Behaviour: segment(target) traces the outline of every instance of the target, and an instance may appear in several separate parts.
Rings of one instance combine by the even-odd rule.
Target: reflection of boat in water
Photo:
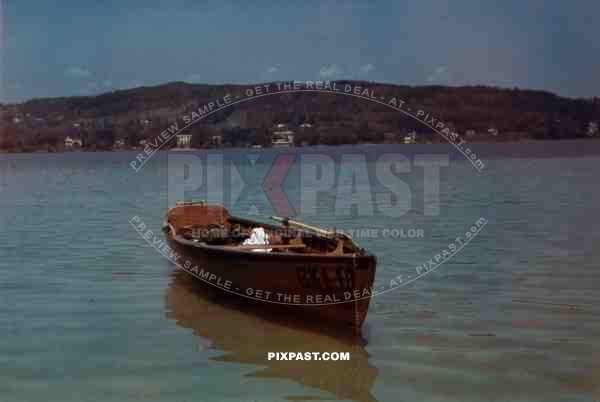
[[[367,353],[362,344],[338,339],[322,333],[308,331],[292,320],[283,325],[270,320],[263,312],[251,311],[248,305],[232,299],[227,306],[223,304],[223,293],[200,285],[188,274],[179,270],[173,274],[173,280],[167,292],[167,316],[175,320],[179,326],[192,329],[194,335],[206,338],[211,342],[213,347],[227,354],[212,359],[217,361],[260,366],[251,376],[259,378],[282,379],[291,380],[304,386],[335,394],[336,398],[372,402],[377,400],[369,393],[376,379],[377,370],[369,365]],[[268,352],[349,352],[350,361],[287,361],[267,360]],[[281,316],[277,314],[277,320],[281,321]]]

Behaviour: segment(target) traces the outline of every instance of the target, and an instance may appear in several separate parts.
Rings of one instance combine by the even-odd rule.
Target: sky
[[[407,85],[488,85],[548,90],[569,97],[600,96],[600,0],[516,0],[493,1],[470,0],[322,1],[172,0],[168,2],[151,0],[104,1],[78,0],[0,0],[0,102],[18,102],[32,98],[95,94],[121,89],[180,81],[195,83],[256,83],[269,81],[357,79]]]

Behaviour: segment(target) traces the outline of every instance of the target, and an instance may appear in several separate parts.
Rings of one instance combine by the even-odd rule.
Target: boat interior
[[[263,251],[261,252],[331,255],[341,256],[348,255],[366,255],[366,251],[359,247],[349,236],[283,218],[274,217],[278,222],[274,224],[255,221],[230,215],[227,209],[221,205],[207,204],[203,202],[180,202],[167,212],[165,229],[175,236],[180,236],[187,240],[212,245],[234,248],[240,250]]]

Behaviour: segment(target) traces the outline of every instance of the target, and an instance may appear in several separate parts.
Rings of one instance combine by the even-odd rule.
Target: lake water
[[[600,401],[600,185],[600,147],[596,141],[473,146],[486,167],[480,172],[448,146],[369,146],[302,150],[333,155],[366,153],[369,166],[383,152],[401,152],[411,159],[415,153],[450,153],[450,166],[441,169],[439,216],[424,216],[423,188],[427,180],[418,166],[400,175],[412,189],[412,211],[403,217],[333,215],[335,192],[323,194],[318,205],[321,216],[305,216],[306,221],[342,229],[422,229],[424,238],[360,237],[357,241],[378,256],[376,287],[401,274],[405,277],[466,233],[481,216],[489,221],[465,247],[436,270],[399,289],[374,298],[363,331],[364,342],[351,344],[329,336],[291,327],[219,303],[195,290],[174,266],[143,240],[127,221],[136,215],[159,234],[165,208],[169,207],[168,152],[156,154],[136,173],[129,165],[136,153],[88,153],[0,155],[0,401],[271,401],[326,400],[389,401]],[[224,157],[227,165],[233,161],[246,184],[231,212],[276,214],[259,186],[277,151],[264,151],[254,167],[241,150],[228,150]],[[268,351],[350,352],[350,361],[267,361]],[[294,166],[283,185],[293,205],[299,200],[298,171]],[[194,154],[206,160],[204,150]]]

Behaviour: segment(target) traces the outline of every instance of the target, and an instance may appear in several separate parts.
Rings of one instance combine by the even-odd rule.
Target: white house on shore
[[[587,135],[591,137],[598,135],[599,131],[599,127],[598,122],[592,121],[590,122],[589,122],[587,130]]]
[[[177,134],[176,137],[177,148],[189,148],[191,147],[191,143],[192,135],[190,134]]]
[[[79,149],[82,145],[82,142],[80,138],[73,138],[69,136],[68,136],[65,138],[64,145],[66,149],[71,149],[79,147]]]
[[[123,149],[125,146],[125,140],[121,138],[117,138],[114,142],[113,147],[113,149]]]
[[[272,134],[272,147],[278,148],[282,148],[293,147],[294,143],[294,132],[288,128],[287,124],[280,124],[275,124],[275,128]]]
[[[412,144],[416,143],[416,131],[412,130],[414,131],[409,132],[404,138],[404,144]]]
[[[219,146],[222,145],[222,135],[213,135],[210,137],[210,141],[211,145]]]
[[[499,130],[497,128],[493,127],[492,127],[488,129],[488,134],[492,136],[497,137],[499,134]]]

